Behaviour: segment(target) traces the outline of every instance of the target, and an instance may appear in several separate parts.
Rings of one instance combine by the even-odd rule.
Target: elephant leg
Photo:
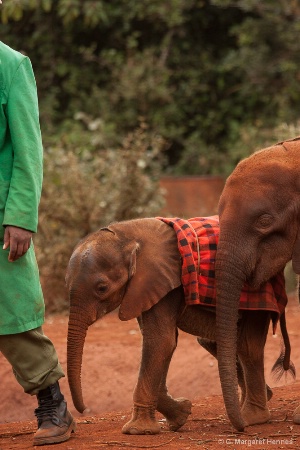
[[[187,399],[182,397],[174,399],[168,392],[166,382],[167,374],[169,366],[171,360],[171,356],[163,374],[159,391],[159,395],[157,405],[157,410],[166,418],[168,426],[170,431],[176,431],[183,426],[186,422],[191,412],[192,405],[191,401]]]
[[[161,413],[166,419],[170,431],[176,431],[186,423],[188,417],[191,413],[192,404],[190,400],[182,397],[175,399],[169,394],[166,382],[169,367],[175,348],[166,361],[162,373],[161,381],[158,398],[157,405],[157,411]],[[138,321],[141,331],[143,326],[141,318],[138,318]],[[178,334],[176,329],[176,344]]]
[[[176,297],[170,293],[148,311],[144,312],[139,320],[141,330],[143,338],[142,355],[138,379],[134,392],[133,397],[134,404],[132,416],[129,422],[123,426],[122,432],[126,434],[156,434],[160,432],[160,427],[155,418],[155,413],[161,393],[161,385],[165,383],[165,379],[172,356],[177,344],[177,338],[178,334],[176,325],[177,311],[181,300],[180,296]]]
[[[239,384],[241,391],[241,406],[243,405],[246,397],[246,388],[244,376],[243,369],[238,357],[236,362],[237,366],[238,385]],[[217,343],[214,341],[205,338],[199,337],[198,336],[197,340],[199,344],[213,356],[217,359]],[[272,397],[273,393],[272,394],[272,390],[266,383],[267,400],[269,401]]]
[[[267,422],[271,416],[267,406],[267,392],[264,374],[264,349],[270,321],[270,313],[261,311],[261,312],[252,311],[244,314],[241,323],[238,339],[238,356],[242,366],[246,385],[246,395],[241,410],[243,419],[246,426]]]

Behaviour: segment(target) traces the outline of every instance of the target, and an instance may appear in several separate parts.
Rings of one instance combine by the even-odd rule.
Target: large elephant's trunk
[[[222,244],[218,248],[216,262],[216,294],[217,298],[216,315],[216,329],[217,353],[220,379],[226,410],[229,418],[233,426],[239,431],[243,431],[245,427],[241,414],[238,391],[237,369],[236,364],[237,340],[237,328],[239,301],[244,277],[242,273],[237,274],[237,266],[233,271],[229,264],[229,252],[222,251]]]
[[[86,409],[83,400],[81,381],[81,372],[83,349],[88,326],[88,321],[82,316],[82,310],[77,311],[72,308],[69,319],[67,345],[67,368],[68,380],[73,402],[76,409],[81,413]]]

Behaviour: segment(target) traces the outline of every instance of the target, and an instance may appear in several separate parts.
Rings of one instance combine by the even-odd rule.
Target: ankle
[[[59,384],[58,381],[53,384],[49,385],[48,387],[43,389],[38,392],[37,397],[39,403],[45,399],[50,399],[58,403],[59,403],[64,400],[64,397],[60,390]]]

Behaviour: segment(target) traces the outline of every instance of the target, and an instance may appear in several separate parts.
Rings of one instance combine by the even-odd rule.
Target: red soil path
[[[273,337],[270,327],[265,354],[266,378],[274,393],[270,406],[272,417],[270,423],[246,428],[245,434],[235,432],[228,421],[224,408],[219,381],[216,361],[200,347],[193,336],[180,332],[178,346],[171,364],[168,380],[169,391],[174,397],[185,396],[193,401],[192,413],[187,422],[177,433],[167,431],[162,415],[156,414],[161,422],[162,434],[154,436],[129,436],[121,434],[121,428],[131,415],[132,395],[137,376],[141,351],[141,338],[136,320],[121,323],[116,313],[112,313],[89,329],[84,351],[82,379],[84,400],[88,408],[82,416],[73,407],[66,378],[61,381],[61,388],[68,402],[69,408],[78,421],[78,430],[68,442],[52,446],[43,446],[42,449],[80,449],[108,448],[119,449],[130,448],[196,449],[225,449],[232,450],[236,448],[273,449],[300,448],[300,426],[292,423],[292,412],[300,402],[300,383],[287,379],[275,384],[270,375],[270,370],[281,349],[281,335]],[[36,423],[33,411],[36,406],[36,399],[25,394],[15,380],[10,366],[0,353],[1,373],[0,450],[32,448],[32,435],[36,428]],[[291,294],[287,310],[287,322],[292,348],[292,359],[300,375],[300,309],[298,301],[295,296]],[[67,316],[52,316],[47,319],[44,330],[54,343],[63,367],[66,371],[66,354]]]

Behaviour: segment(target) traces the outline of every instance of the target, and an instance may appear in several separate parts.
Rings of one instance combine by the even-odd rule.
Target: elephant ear
[[[129,260],[130,260],[128,272],[130,279],[119,310],[119,318],[122,320],[127,320],[138,317],[143,312],[148,310],[172,290],[181,285],[181,260],[176,235],[174,231],[171,227],[159,220],[154,219],[139,219],[123,223],[128,227],[132,226],[133,235],[135,239],[128,247]]]
[[[292,259],[292,266],[295,273],[299,275],[300,273],[300,232],[298,228],[298,231],[295,243],[293,248]]]

